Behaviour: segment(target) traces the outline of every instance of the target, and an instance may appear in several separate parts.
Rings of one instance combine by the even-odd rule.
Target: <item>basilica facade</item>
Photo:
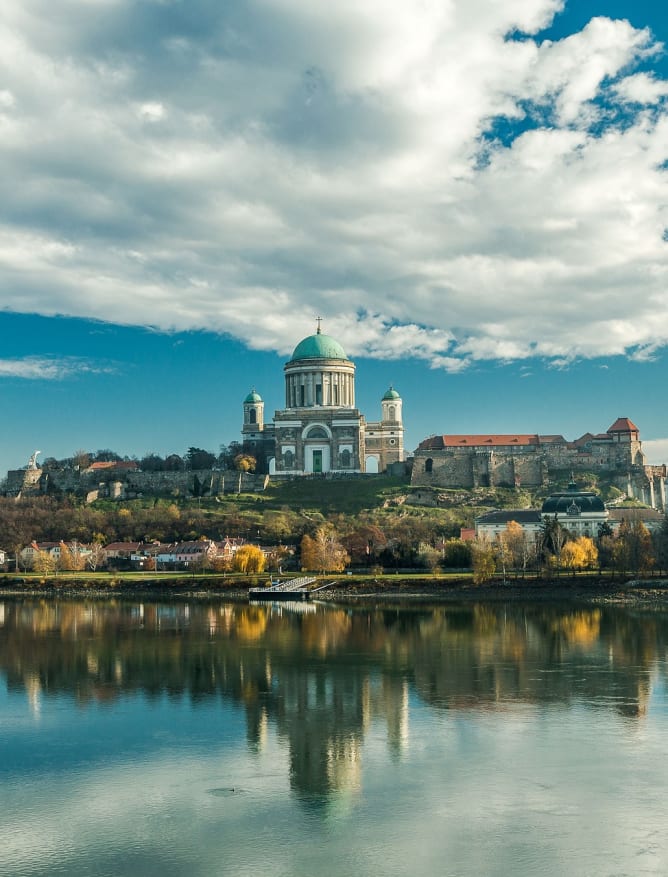
[[[285,385],[285,407],[275,411],[271,422],[265,422],[264,403],[261,396],[254,390],[244,399],[242,436],[244,447],[265,458],[271,475],[291,477],[303,475],[332,473],[343,474],[385,472],[391,465],[404,461],[402,400],[398,392],[391,386],[381,399],[381,421],[368,422],[355,404],[355,365],[347,356],[341,344],[330,336],[323,334],[318,326],[317,332],[301,341],[284,367]]]

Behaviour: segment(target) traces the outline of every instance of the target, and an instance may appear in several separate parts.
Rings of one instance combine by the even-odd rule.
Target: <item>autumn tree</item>
[[[349,556],[342,544],[338,541],[332,528],[326,526],[318,527],[313,536],[304,535],[301,544],[301,564],[303,569],[307,570],[324,572],[342,572],[350,561]]]
[[[562,548],[561,559],[562,565],[574,572],[580,569],[594,568],[598,560],[598,551],[591,538],[587,537],[581,537],[568,541]]]
[[[520,524],[512,520],[507,523],[505,531],[501,534],[501,538],[504,542],[509,558],[510,563],[513,569],[522,571],[524,577],[529,562],[534,554],[534,547],[525,530]]]
[[[472,556],[473,580],[475,584],[482,584],[492,579],[496,569],[496,558],[494,548],[488,539],[482,537],[474,539],[471,544]]]
[[[242,478],[244,473],[249,472],[255,472],[256,460],[251,454],[241,453],[234,458],[234,467],[239,472],[238,487],[237,493],[241,494]]]
[[[235,571],[247,574],[264,572],[266,564],[266,558],[264,553],[258,545],[242,545],[234,554],[232,563],[232,567]]]
[[[52,574],[55,569],[55,559],[49,551],[43,550],[39,550],[33,554],[32,567],[33,571],[42,576],[46,576]]]
[[[652,540],[649,532],[641,520],[637,519],[630,521],[624,519],[620,524],[614,548],[614,560],[616,568],[623,572],[631,572],[635,574],[644,573],[652,568],[654,561],[652,550]]]

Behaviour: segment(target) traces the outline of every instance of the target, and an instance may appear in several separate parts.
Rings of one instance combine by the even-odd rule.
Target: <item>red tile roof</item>
[[[423,441],[418,447],[422,450],[436,450],[444,448],[468,447],[538,445],[540,440],[536,434],[512,434],[508,435],[494,434],[481,434],[479,435],[450,435],[434,436]]]
[[[608,433],[617,432],[639,432],[638,428],[631,420],[627,418],[619,417],[608,430]]]

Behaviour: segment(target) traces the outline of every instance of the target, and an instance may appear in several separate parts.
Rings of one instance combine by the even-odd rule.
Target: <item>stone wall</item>
[[[577,449],[567,447],[565,443],[555,443],[551,445],[518,449],[449,448],[416,451],[413,463],[411,482],[412,488],[466,488],[523,487],[534,488],[546,485],[554,472],[589,472],[606,475],[627,495],[655,508],[664,510],[666,506],[666,466],[647,466],[634,463],[633,449],[629,443],[607,444],[595,453],[582,453]]]
[[[5,491],[6,495],[15,496],[37,495],[51,491],[79,493],[91,501],[98,498],[126,499],[147,495],[182,497],[194,497],[196,480],[204,496],[218,496],[228,493],[236,493],[239,489],[240,472],[210,470],[167,472],[145,472],[138,470],[106,470],[102,478],[99,473],[81,473],[73,469],[48,471],[40,469],[8,471]],[[269,479],[267,475],[241,472],[241,491],[246,492],[259,492],[265,489]]]

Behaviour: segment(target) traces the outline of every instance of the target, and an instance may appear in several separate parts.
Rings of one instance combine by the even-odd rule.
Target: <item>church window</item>
[[[390,406],[389,409],[389,419],[391,420],[395,420],[396,418],[396,411],[395,406]]]
[[[309,431],[307,438],[310,439],[327,439],[328,437],[327,433],[322,427],[316,426]]]
[[[290,449],[284,453],[284,461],[286,468],[293,468],[294,462],[294,454]]]
[[[322,384],[316,384],[315,389],[315,405],[322,405]]]
[[[305,386],[301,384],[300,389],[300,397],[301,395],[300,403],[301,407],[305,407]]]
[[[340,458],[341,466],[345,468],[349,468],[351,464],[351,453],[347,448],[341,452]]]
[[[428,458],[425,462],[425,473],[429,474],[433,472],[433,460],[432,458]]]
[[[332,388],[333,396],[333,404],[338,406],[339,402],[339,389],[338,385],[334,384]]]
[[[249,419],[251,424],[255,424],[257,421],[256,409],[252,408],[250,411]]]

